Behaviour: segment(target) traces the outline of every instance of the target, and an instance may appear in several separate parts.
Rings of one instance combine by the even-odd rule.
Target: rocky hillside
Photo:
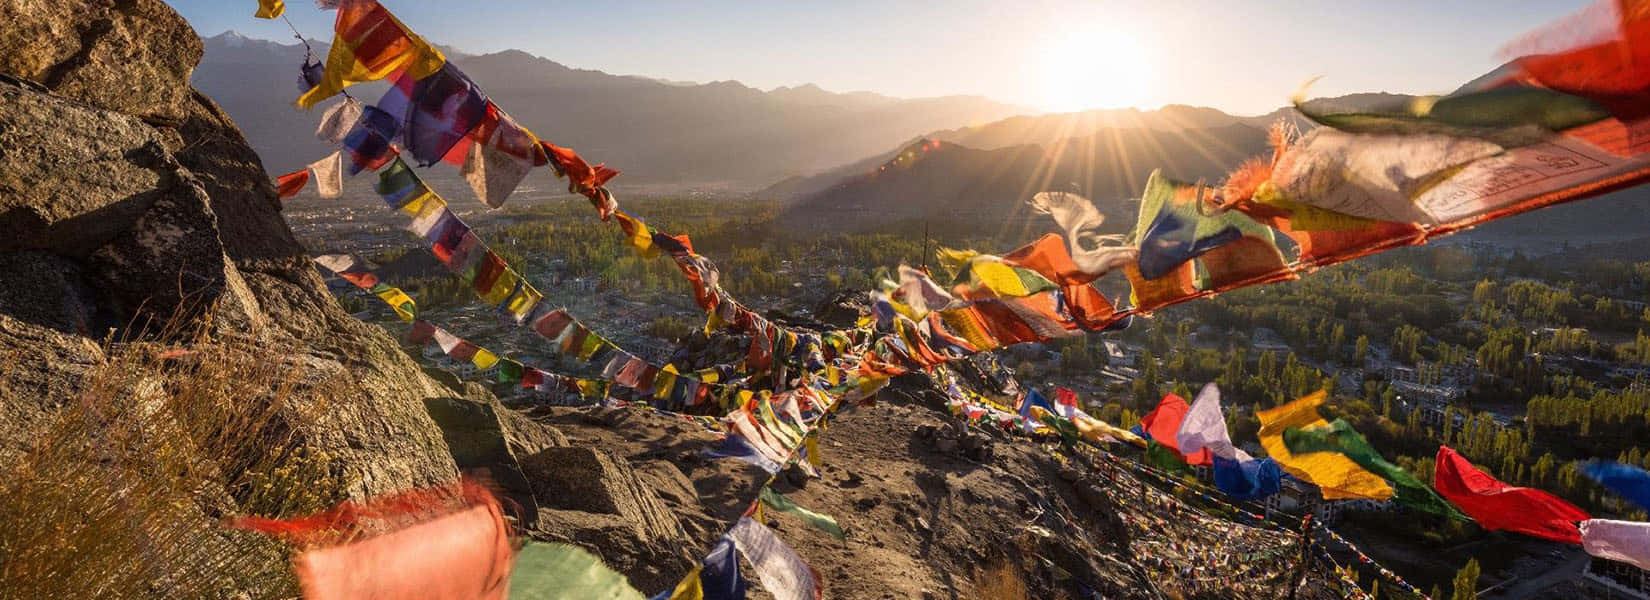
[[[187,23],[159,0],[0,0],[0,201],[0,353],[0,469],[0,596],[84,592],[119,597],[291,597],[290,583],[245,569],[285,570],[280,554],[221,526],[225,518],[246,512],[289,517],[328,502],[451,481],[463,471],[487,477],[511,501],[518,526],[536,539],[572,541],[590,548],[649,593],[672,586],[749,502],[763,478],[745,463],[701,459],[711,436],[685,421],[631,410],[506,408],[480,387],[419,366],[383,329],[351,319],[330,295],[287,226],[265,168],[231,118],[188,82],[203,49]],[[878,404],[851,408],[827,433],[824,479],[787,477],[779,487],[803,505],[842,518],[851,534],[840,544],[778,516],[773,523],[827,579],[832,598],[1195,597],[1269,596],[1287,583],[1291,537],[1193,516],[1190,507],[1116,469],[1089,468],[1094,456],[1069,456],[1000,434],[954,430],[926,379],[912,376]],[[270,437],[241,445],[251,458],[219,451],[248,430]],[[274,438],[303,458],[256,456]],[[1238,546],[1270,557],[1261,564],[1232,560]],[[1324,597],[1328,589],[1314,576],[1302,597]],[[134,348],[153,350],[153,361],[127,361]],[[215,412],[256,415],[255,422],[218,419]],[[1224,581],[1240,575],[1255,585],[1232,589]],[[144,484],[186,474],[171,488]]]

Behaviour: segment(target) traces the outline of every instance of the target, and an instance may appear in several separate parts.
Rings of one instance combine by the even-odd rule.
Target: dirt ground
[[[907,376],[870,406],[842,406],[822,434],[820,478],[810,479],[786,471],[771,486],[805,508],[835,517],[848,534],[842,542],[787,514],[766,510],[765,521],[822,576],[825,597],[842,599],[1153,598],[1285,598],[1299,560],[1299,536],[1240,525],[1205,514],[1171,494],[1168,485],[1150,484],[1089,451],[1064,456],[1058,446],[974,427],[961,446],[949,439],[959,427],[921,377]],[[662,591],[681,578],[749,506],[769,474],[740,460],[702,458],[700,450],[716,445],[716,436],[695,423],[640,408],[538,408],[528,411],[529,416],[566,434],[570,446],[598,448],[624,460],[679,521],[683,539],[652,554],[670,553],[670,559],[635,560],[639,552],[620,539],[585,544],[626,575],[646,595]],[[1313,565],[1295,598],[1339,598],[1319,566]],[[743,572],[756,598],[767,598],[746,562]],[[633,540],[633,544],[670,545],[671,540]],[[554,530],[534,532],[534,538],[558,539]]]

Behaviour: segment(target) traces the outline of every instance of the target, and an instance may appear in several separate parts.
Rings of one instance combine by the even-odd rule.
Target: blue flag
[[[1650,512],[1650,474],[1644,470],[1633,466],[1607,461],[1591,461],[1582,466],[1583,472],[1603,486],[1642,509]]]
[[[710,458],[734,458],[751,463],[771,473],[777,473],[782,467],[763,456],[739,435],[727,435],[718,448],[702,450],[703,455]]]
[[[1028,421],[1035,421],[1031,412],[1031,407],[1036,406],[1040,406],[1052,414],[1060,414],[1041,394],[1034,389],[1029,389],[1024,396],[1019,409],[1019,414]]]
[[[724,536],[712,551],[703,561],[700,575],[705,600],[744,600],[746,596],[745,582],[740,573],[737,553],[732,539]]]
[[[746,600],[746,583],[740,574],[736,548],[731,538],[724,536],[702,562],[698,575],[699,579],[700,598],[704,600]],[[654,596],[651,600],[670,600],[675,590],[667,590]]]
[[[1275,494],[1280,490],[1282,471],[1278,464],[1270,458],[1257,460],[1239,461],[1215,455],[1213,459],[1213,478],[1217,488],[1223,493],[1236,500],[1242,501],[1257,500]]]

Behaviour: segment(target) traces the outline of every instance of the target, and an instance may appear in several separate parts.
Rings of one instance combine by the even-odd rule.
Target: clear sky
[[[1575,12],[1589,3],[1583,0],[1331,0],[1246,2],[1238,0],[1031,0],[1017,1],[954,0],[925,2],[839,0],[835,2],[701,0],[697,1],[383,0],[401,19],[427,39],[477,54],[516,48],[575,67],[685,81],[736,80],[758,88],[814,83],[834,91],[866,90],[902,97],[975,94],[1046,110],[1125,106],[1155,107],[1168,103],[1210,106],[1242,114],[1260,114],[1281,105],[1306,79],[1321,75],[1314,96],[1367,91],[1442,93],[1500,64],[1494,54],[1502,44],[1539,25]],[[252,37],[292,41],[285,23],[251,18],[256,0],[168,0],[205,36],[233,29]],[[307,36],[330,40],[332,13],[316,9],[309,0],[287,0],[289,16]]]

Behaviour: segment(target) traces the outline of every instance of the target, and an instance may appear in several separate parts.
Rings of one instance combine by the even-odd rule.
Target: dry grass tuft
[[[236,598],[296,597],[297,588],[288,566],[288,548],[262,534],[225,528],[222,521],[239,514],[282,517],[319,511],[340,501],[347,483],[328,466],[328,456],[307,446],[295,432],[314,422],[321,408],[307,399],[330,397],[328,388],[343,382],[301,381],[298,367],[272,360],[267,350],[252,342],[216,340],[197,332],[175,349],[151,343],[109,344],[108,359],[84,379],[82,392],[40,430],[20,459],[0,469],[0,597]],[[291,401],[300,393],[306,402]]]
[[[971,579],[974,592],[972,596],[973,600],[1030,600],[1032,596],[1020,570],[1009,561],[998,561],[983,569],[976,570]]]

